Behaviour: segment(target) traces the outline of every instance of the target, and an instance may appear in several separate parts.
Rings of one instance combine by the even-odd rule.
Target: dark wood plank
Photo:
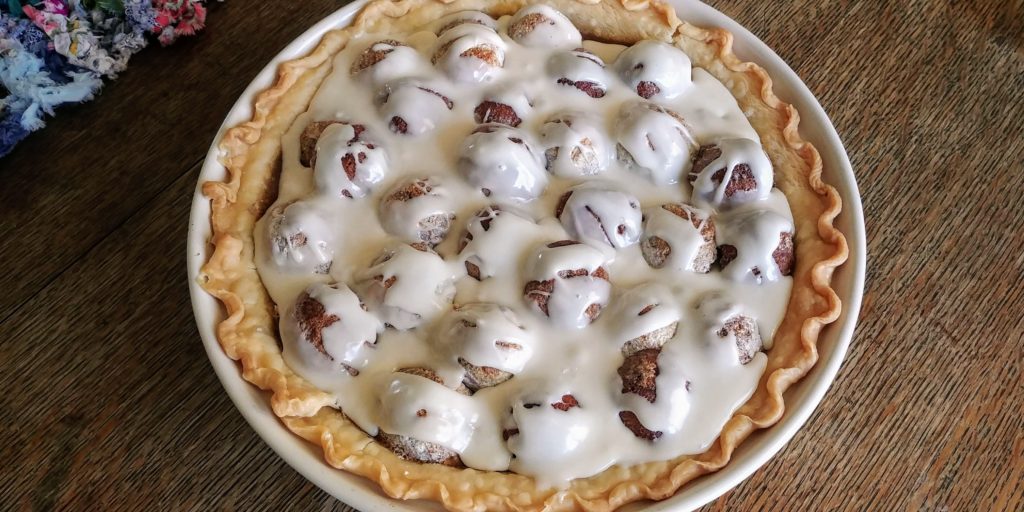
[[[713,4],[752,30],[783,56],[816,93],[844,138],[862,188],[869,231],[869,283],[857,336],[833,390],[795,439],[762,469],[705,510],[853,510],[876,509],[1021,510],[1024,506],[1024,265],[1024,9],[1022,1],[829,1],[760,2],[717,0]],[[290,39],[335,7],[327,2],[246,4],[228,1],[211,13],[212,31],[185,46],[143,53],[96,103],[70,109],[1,164],[5,186],[0,191],[0,256],[9,270],[0,279],[7,292],[0,305],[0,397],[0,502],[17,508],[128,509],[155,508],[346,509],[286,466],[259,440],[233,408],[208,365],[193,324],[184,277],[184,237],[196,166],[223,115],[256,70]],[[127,122],[114,105],[149,106],[150,123]],[[103,150],[91,157],[65,155],[87,143]],[[160,145],[171,125],[182,133]]]
[[[0,502],[24,508],[91,510],[125,509],[246,509],[275,502],[337,510],[347,510],[285,465],[252,431],[224,393],[209,364],[195,328],[185,278],[185,236],[190,197],[199,171],[197,166],[179,176],[147,208],[104,239],[0,327],[0,339],[14,341],[0,345],[0,388],[18,391],[0,394],[0,413],[4,418],[0,451]]]
[[[33,133],[0,163],[0,234],[0,259],[6,269],[0,276],[0,321],[10,315],[12,311],[172,182],[181,172],[205,156],[208,146],[228,110],[251,79],[282,48],[312,24],[345,3],[319,0],[306,2],[241,2],[213,3],[208,20],[211,29],[166,48],[153,45],[134,57],[129,68],[92,102],[62,109],[45,130]]]

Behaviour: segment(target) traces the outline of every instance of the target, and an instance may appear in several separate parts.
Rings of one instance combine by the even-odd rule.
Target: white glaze
[[[331,265],[334,252],[332,244],[335,235],[323,218],[319,216],[312,204],[305,201],[297,201],[290,203],[280,203],[269,209],[263,229],[256,229],[265,241],[259,244],[261,249],[258,258],[264,261],[271,260],[277,268],[288,272],[326,274]]]
[[[512,309],[500,305],[484,303],[473,303],[463,305],[447,314],[436,334],[436,342],[439,346],[447,348],[456,360],[461,357],[473,365],[490,367],[515,374],[521,372],[533,354],[535,339],[521,326]]]
[[[357,79],[379,87],[389,81],[407,76],[409,71],[414,70],[421,72],[429,67],[429,62],[422,54],[412,47],[392,44],[383,40],[373,42],[365,46],[366,49],[379,52],[387,52],[383,60],[387,61],[387,65],[375,65],[357,72]]]
[[[471,83],[487,82],[494,79],[501,73],[506,44],[498,34],[490,28],[476,23],[463,23],[447,30],[439,36],[433,50],[433,63],[456,82]],[[468,53],[478,47],[483,47],[495,52],[499,65],[495,66]]]
[[[467,231],[472,237],[460,254],[460,258],[477,266],[480,272],[481,279],[487,279],[504,270],[514,269],[520,265],[521,256],[518,251],[508,249],[512,247],[532,247],[540,235],[534,220],[506,206],[499,212],[490,207],[485,210],[485,216],[474,215],[467,224]],[[484,229],[484,222],[489,220],[488,228]]]
[[[454,22],[467,23],[475,23],[494,30],[496,29],[497,25],[496,21],[491,17],[483,12],[470,10],[465,10],[446,15],[439,19],[434,25],[433,32],[439,35],[444,31],[458,25]]]
[[[435,253],[417,249],[405,244],[399,244],[385,251],[384,261],[376,263],[363,273],[363,283],[359,287],[367,307],[385,323],[400,330],[411,329],[431,320],[449,307],[455,294],[454,279],[459,273]],[[386,289],[378,284],[378,276],[385,282],[395,277],[393,284]]]
[[[289,356],[292,368],[335,397],[337,407],[370,436],[382,430],[435,443],[457,450],[466,466],[486,470],[512,470],[534,477],[540,486],[565,486],[570,479],[592,475],[612,465],[661,460],[709,448],[731,413],[752,394],[767,360],[759,353],[748,365],[737,364],[735,345],[721,341],[696,307],[707,293],[720,293],[726,306],[755,318],[767,347],[784,313],[792,279],[785,277],[759,284],[715,271],[703,274],[647,266],[636,243],[616,250],[581,245],[556,257],[541,257],[540,246],[570,236],[553,215],[558,196],[591,176],[563,165],[561,153],[550,173],[544,169],[544,149],[569,146],[584,136],[600,142],[601,180],[638,199],[644,209],[689,201],[692,189],[680,177],[688,170],[691,145],[731,138],[759,139],[726,87],[702,69],[692,69],[692,79],[675,98],[651,98],[686,118],[686,125],[651,109],[651,123],[633,122],[633,131],[624,135],[619,112],[640,101],[629,85],[609,73],[607,94],[598,100],[556,83],[547,69],[552,57],[571,47],[521,46],[504,35],[509,17],[497,21],[498,33],[476,23],[464,23],[435,36],[436,31],[457,18],[450,15],[417,34],[364,35],[339,54],[309,109],[283,137],[281,187],[273,212],[300,199],[286,211],[286,232],[308,232],[316,243],[310,250],[285,245],[278,252],[267,233],[280,214],[266,214],[255,230],[256,265],[268,291],[285,316],[301,292],[312,283],[328,281],[351,285],[380,323],[393,322],[406,329],[381,330],[357,377],[314,365],[319,352]],[[367,125],[388,155],[387,174],[360,199],[342,200],[317,194],[313,174],[298,162],[298,135],[309,121],[339,119]],[[434,256],[400,243],[407,235],[391,235],[377,220],[382,197],[398,183],[429,174],[444,184],[447,207],[459,219]],[[375,102],[382,83],[405,78],[428,81],[449,92],[453,107],[433,129],[418,136],[393,134]],[[465,156],[464,146],[474,129],[473,110],[486,95],[508,90],[519,91],[533,103],[517,132],[534,148],[530,151],[494,140]],[[522,327],[517,338],[530,354],[503,354],[493,350],[492,335],[438,338],[452,316],[451,293],[456,305],[482,302],[508,307]],[[622,343],[677,320],[677,335],[662,347],[656,402],[621,393]],[[771,242],[744,233],[754,225],[743,216],[757,209],[788,216],[788,206],[779,192],[766,199],[712,213],[731,239],[760,249]],[[649,134],[667,137],[667,152],[635,154],[653,170],[645,180],[613,157],[615,143]],[[512,379],[466,397],[454,391],[464,376],[458,357],[515,373]],[[403,61],[393,52],[371,69],[354,76],[348,71],[361,50],[381,38],[404,41],[423,58]],[[522,297],[526,281],[557,278],[555,291],[567,290],[565,305],[557,300],[550,318]],[[655,443],[636,438],[617,418],[620,410],[633,410],[647,427],[664,431]],[[480,42],[500,49],[505,68],[494,68],[461,53]],[[569,111],[586,113],[585,129],[574,124],[570,133],[543,124],[554,115]],[[607,307],[595,321],[579,329],[579,305],[592,294]],[[594,278],[558,279],[558,270],[602,266],[609,272],[610,283]],[[485,232],[472,220],[474,212],[496,200],[504,210]],[[360,290],[375,275],[399,277],[388,293],[375,296]],[[586,40],[582,46],[612,63],[624,48]],[[432,367],[447,385],[394,371],[406,367]],[[560,412],[549,404],[571,393],[581,406]],[[472,259],[486,276],[481,282],[465,276],[464,262]],[[505,443],[501,432],[511,420],[522,432]],[[425,64],[445,42],[459,40],[431,66]],[[401,253],[378,266],[372,263],[385,248]],[[500,193],[487,198],[480,193],[480,183],[496,184]],[[396,214],[396,224],[407,226],[421,213]],[[475,238],[459,253],[457,243],[467,228]],[[520,405],[537,399],[550,400],[544,407],[527,409]],[[651,300],[660,305],[641,317],[638,313]],[[317,265],[331,261],[329,274],[316,274]],[[465,180],[483,166],[493,169]]]
[[[484,96],[484,100],[492,101],[510,106],[520,118],[526,117],[530,112],[533,107],[533,101],[528,95],[524,85],[514,81],[506,81],[490,89]],[[486,122],[487,116],[482,117]]]
[[[673,184],[679,182],[684,170],[689,164],[692,152],[696,149],[696,142],[689,128],[680,117],[675,116],[665,108],[646,101],[634,101],[623,106],[616,121],[616,138],[621,148],[625,150],[632,159],[632,164],[657,184]]]
[[[758,142],[743,138],[727,138],[715,142],[721,151],[721,155],[706,166],[698,175],[693,183],[692,203],[703,208],[717,208],[734,204],[765,200],[771,192],[773,184],[773,167],[768,157]],[[756,182],[756,189],[749,191],[739,191],[730,197],[726,197],[726,188],[733,175],[736,165],[747,164]],[[716,184],[712,177],[716,171],[726,169],[720,182]]]
[[[442,84],[418,79],[401,78],[387,83],[381,88],[378,98],[382,118],[389,120],[389,127],[392,131],[410,135],[419,135],[430,131],[445,121],[452,108],[452,101]],[[397,125],[401,124],[406,131],[402,132]]]
[[[544,150],[547,170],[557,176],[567,178],[595,175],[607,169],[613,157],[613,146],[604,130],[600,119],[596,115],[575,111],[566,111],[557,113],[546,120],[540,130],[540,146]],[[558,149],[553,158],[548,157],[548,150]]]
[[[680,321],[683,316],[682,309],[672,291],[669,287],[661,283],[649,282],[622,291],[611,308],[604,314],[608,316],[607,320],[612,328],[611,336],[608,340],[613,348],[620,348],[624,342]],[[650,305],[657,305],[645,312],[643,311]]]
[[[322,283],[313,283],[304,291],[310,298],[322,304],[326,315],[336,317],[333,322],[321,330],[322,342],[326,355],[320,352],[309,342],[302,330],[300,321],[296,316],[294,304],[281,315],[280,327],[284,360],[292,369],[307,377],[316,386],[329,388],[352,369],[361,370],[369,364],[378,333],[384,326],[378,318],[362,309],[359,298],[345,285],[332,286]]]
[[[354,198],[364,197],[372,188],[384,178],[388,165],[387,153],[378,144],[373,136],[365,131],[357,136],[353,126],[345,123],[335,123],[328,126],[317,140],[314,170],[314,179],[319,192],[328,196]],[[356,175],[350,180],[343,166],[344,158],[350,158],[356,168]]]
[[[599,57],[584,51],[573,50],[554,54],[547,63],[548,74],[559,84],[577,91],[577,94],[586,94],[575,87],[575,82],[585,82],[595,84],[602,92],[608,89],[609,77],[603,62]],[[568,81],[573,83],[563,83]]]
[[[586,311],[590,305],[597,304],[603,307],[608,301],[612,289],[609,281],[592,275],[608,260],[604,252],[590,245],[580,243],[553,247],[545,245],[538,248],[527,262],[524,274],[528,281],[539,281],[554,280],[554,287],[550,294],[543,294],[547,299],[547,315],[554,325],[563,328],[581,329],[589,325],[592,320]],[[589,275],[570,277],[563,275],[566,271],[581,270],[587,270]],[[529,301],[531,309],[543,313],[537,302]]]
[[[785,198],[781,193],[773,193],[771,197],[775,203],[782,202],[786,209],[769,207],[769,201],[745,204],[743,208],[730,211],[719,217],[723,221],[716,225],[716,241],[718,245],[731,245],[737,248],[737,257],[722,270],[722,274],[733,280],[743,280],[759,283],[776,281],[782,278],[778,268],[773,258],[773,253],[779,244],[780,233],[793,233],[794,227]],[[757,274],[752,269],[758,269]]]
[[[421,242],[421,231],[425,228],[420,224],[423,220],[435,215],[444,215],[449,216],[453,214],[455,203],[443,181],[435,176],[402,181],[391,187],[380,205],[379,214],[380,224],[387,232],[408,242]],[[399,189],[410,188],[420,190],[421,194],[406,200],[390,199]]]
[[[482,190],[485,195],[500,200],[510,200],[522,202],[531,201],[539,196],[545,188],[548,180],[537,153],[533,150],[530,138],[526,133],[508,126],[493,123],[481,126],[481,130],[468,136],[462,146],[462,155],[458,165],[468,182]]]
[[[614,64],[614,68],[621,78],[635,91],[642,81],[656,84],[661,91],[650,97],[657,99],[673,99],[681,94],[691,81],[691,61],[685,53],[675,46],[663,42],[651,40],[642,40],[619,54]]]
[[[596,182],[589,182],[571,189],[571,194],[565,204],[560,219],[569,234],[575,239],[595,245],[606,244],[616,248],[626,247],[637,243],[640,235],[642,218],[639,200],[631,195],[621,192],[609,184],[600,184]]]
[[[578,29],[560,12],[544,4],[535,4],[523,8],[512,17],[507,24],[514,24],[531,15],[538,15],[544,17],[543,21],[524,33],[516,42],[528,47],[572,49],[579,47],[582,41],[582,37]]]
[[[655,205],[644,210],[644,234],[648,237],[658,237],[666,241],[672,249],[662,267],[678,271],[695,271],[694,263],[700,249],[706,242],[702,231],[705,227],[705,223],[710,222],[710,214],[685,204],[679,204],[690,215],[690,219],[685,219],[665,209],[660,205]],[[696,217],[702,220],[695,227],[691,219]]]

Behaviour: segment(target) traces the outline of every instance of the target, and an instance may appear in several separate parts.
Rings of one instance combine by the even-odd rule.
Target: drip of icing
[[[704,208],[716,208],[733,204],[766,200],[771,192],[773,184],[773,167],[766,154],[758,142],[743,138],[730,138],[715,142],[722,154],[710,163],[702,170],[693,183],[693,203]],[[744,164],[749,168],[757,186],[751,191],[738,191],[731,197],[726,197],[726,188],[733,176],[737,166]],[[715,182],[714,175],[721,170],[725,171],[719,182]]]

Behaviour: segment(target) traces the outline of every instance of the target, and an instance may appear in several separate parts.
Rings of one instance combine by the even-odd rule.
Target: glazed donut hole
[[[613,325],[617,326],[616,340],[620,342],[623,356],[627,358],[642,350],[659,349],[676,335],[681,318],[681,314],[672,297],[671,291],[656,283],[646,283],[627,290],[615,300],[609,313]]]
[[[343,123],[343,121],[337,120],[323,120],[311,122],[304,128],[299,137],[300,153],[300,164],[306,167],[312,167],[318,141],[321,135],[327,127],[334,124]],[[363,128],[363,125],[354,125]]]
[[[611,287],[608,273],[603,265],[605,258],[602,252],[595,248],[572,240],[562,240],[543,245],[532,257],[529,274],[534,278],[527,282],[523,292],[526,303],[534,311],[548,318],[558,327],[578,329],[584,328],[597,319],[608,302]]]
[[[720,329],[716,331],[717,336],[723,340],[731,337],[734,341],[736,345],[739,361],[742,364],[747,364],[752,360],[755,354],[763,348],[757,325],[753,319],[747,316],[736,316],[727,319]]]
[[[526,389],[513,398],[507,415],[503,423],[502,437],[515,458],[545,457],[544,453],[530,453],[526,452],[530,438],[541,438],[554,441],[560,438],[573,436],[573,428],[581,419],[576,415],[583,407],[572,392],[566,390],[550,389],[546,390]],[[557,444],[557,446],[575,446],[583,439],[578,439],[572,443]],[[586,434],[589,429],[578,430],[575,435]]]
[[[306,127],[302,136],[304,141],[308,132],[313,133],[319,131],[314,141],[313,151],[310,157],[310,164],[314,171],[314,181],[319,192],[330,197],[359,198],[366,196],[384,177],[388,166],[388,157],[382,146],[363,124],[340,122],[315,122]]]
[[[754,210],[737,216],[725,217],[718,223],[717,250],[718,264],[724,274],[736,280],[750,279],[759,284],[776,281],[783,277],[792,275],[795,263],[795,252],[792,221],[774,212],[763,210]]]
[[[699,297],[695,305],[695,309],[702,317],[712,334],[711,338],[717,343],[731,343],[735,348],[738,363],[745,365],[752,361],[757,352],[762,351],[764,347],[756,320],[742,312],[737,305],[721,294],[714,292],[710,292]]]
[[[446,15],[436,22],[436,28],[434,31],[437,36],[442,36],[449,30],[463,24],[473,24],[482,26],[494,31],[497,26],[496,21],[488,15],[480,11],[470,10],[465,10]]]
[[[408,436],[388,433],[381,429],[374,438],[380,444],[402,459],[419,462],[440,464],[459,468],[463,465],[460,456],[456,451],[436,443],[425,441]],[[390,415],[401,414],[411,416],[406,420],[414,423],[421,421],[430,421],[439,416],[443,416],[444,411],[435,410],[429,405],[423,404],[420,408],[408,411],[401,407],[389,407],[385,409]],[[396,370],[396,374],[410,375],[430,381],[437,386],[445,387],[445,382],[434,370],[426,367],[409,367]],[[468,396],[469,390],[461,385],[452,392]]]
[[[359,376],[359,370],[367,365],[370,354],[375,346],[380,323],[374,316],[369,313],[354,292],[343,284],[314,283],[301,292],[294,305],[280,321],[285,352],[297,351],[301,356],[300,361],[314,360],[338,374],[346,373],[352,376]]]
[[[524,46],[533,47],[562,48],[570,49],[580,47],[582,43],[582,36],[579,31],[564,14],[544,4],[535,4],[523,8],[513,15],[507,27],[507,33],[509,38]]]
[[[526,116],[532,109],[532,102],[523,90],[515,85],[509,85],[487,92],[481,101],[474,109],[474,119],[478,124],[495,123],[507,125],[513,127],[518,127]]]
[[[596,55],[581,47],[573,50],[554,54],[547,63],[547,73],[554,78],[556,83],[560,85],[573,88],[592,98],[603,98],[608,90],[608,81],[604,62]]]
[[[399,244],[384,250],[364,273],[356,288],[370,312],[374,314],[387,326],[400,330],[413,329],[434,318],[450,307],[455,294],[454,275],[442,258],[425,243]]]
[[[657,397],[657,391],[656,380],[660,372],[657,361],[661,351],[660,347],[641,350],[627,357],[617,371],[622,382],[622,394],[630,393],[638,395],[649,402],[654,403]],[[624,410],[619,412],[619,418],[623,425],[628,429],[638,438],[648,441],[655,441],[663,435],[662,431],[648,429],[633,411]]]
[[[384,39],[370,43],[354,60],[350,67],[350,74],[358,80],[378,85],[406,76],[422,68],[425,60],[418,51],[405,43],[390,39]]]
[[[287,272],[321,274],[329,273],[335,252],[331,246],[334,236],[330,227],[315,207],[303,200],[286,204],[276,205],[267,212],[268,220],[267,227],[271,258],[276,267]]]
[[[767,198],[773,186],[773,168],[770,161],[759,144],[755,141],[741,138],[720,140],[715,143],[703,145],[694,153],[688,179],[693,187],[693,201],[697,204],[703,203],[715,207],[726,207]]]
[[[484,24],[469,22],[459,22],[443,31],[439,36],[430,61],[434,66],[454,81],[464,83],[480,83],[493,80],[504,67],[506,44],[492,28]]]
[[[532,229],[534,221],[525,214],[497,205],[489,205],[476,212],[470,219],[463,235],[459,240],[458,253],[464,264],[467,274],[474,279],[480,281],[493,277],[496,273],[507,270],[503,265],[507,250],[503,246],[512,232]]]
[[[641,243],[641,253],[650,267],[657,269],[665,268],[703,273],[709,272],[717,257],[717,251],[715,237],[715,224],[710,214],[683,203],[668,203],[647,210],[644,214],[644,237]]]
[[[540,129],[540,144],[544,149],[545,168],[554,175],[569,178],[596,175],[606,170],[611,160],[611,147],[599,120],[596,116],[579,112],[562,112],[549,117]]]
[[[398,135],[420,135],[431,131],[441,124],[454,107],[454,103],[448,94],[442,91],[442,87],[437,84],[423,80],[406,78],[386,83],[377,96],[380,114],[387,122],[390,130]]]
[[[671,44],[652,40],[643,40],[625,49],[615,61],[614,67],[620,78],[643,99],[659,98],[670,99],[679,95],[691,82],[691,62],[686,53]]]
[[[480,190],[483,195],[492,199],[525,202],[532,201],[542,194],[548,182],[547,174],[544,170],[538,156],[534,151],[526,133],[515,128],[495,123],[479,125],[466,139],[461,148],[458,164],[459,171],[472,186]]]
[[[678,182],[682,176],[684,168],[698,147],[689,127],[679,113],[647,101],[637,101],[624,104],[617,117],[615,134],[618,158],[628,169],[644,174],[655,184],[673,184]]]
[[[668,390],[666,398],[659,395],[658,381],[663,369],[660,360],[663,350],[661,346],[641,349],[626,356],[617,371],[621,382],[621,394],[625,397],[633,395],[651,404],[658,404],[660,397],[662,402],[669,401],[669,408],[678,408],[679,404],[672,404],[674,393],[689,393],[691,385],[690,380],[680,377],[681,381],[665,383],[662,376],[663,385],[679,388]],[[647,426],[636,412],[627,409],[619,412],[619,418],[622,423],[635,437],[648,441],[655,441],[663,436],[664,432]],[[659,423],[669,418],[656,418],[646,415],[647,419]],[[669,417],[677,415],[668,412]],[[675,422],[669,419],[671,425]]]
[[[572,188],[561,196],[554,212],[570,236],[580,240],[602,244],[615,248],[622,248],[630,246],[638,242],[641,232],[642,217],[639,200],[633,196],[606,186],[587,183]]]
[[[455,218],[453,202],[444,186],[436,177],[417,177],[398,182],[387,191],[380,204],[379,215],[382,225],[387,232],[408,242],[423,242],[431,246],[439,244],[447,235]]]
[[[437,337],[457,359],[460,366],[465,370],[463,384],[472,392],[502,384],[521,372],[532,355],[532,340],[511,309],[500,305],[488,303],[473,303],[457,306],[443,319]]]
[[[780,232],[778,242],[771,254],[771,259],[780,276],[791,276],[795,259],[794,252],[793,235],[788,232]],[[738,258],[738,250],[735,245],[728,244],[724,244],[718,247],[718,261],[720,266],[724,269]],[[759,267],[755,266],[749,268],[750,273],[760,282],[764,277],[764,273]]]

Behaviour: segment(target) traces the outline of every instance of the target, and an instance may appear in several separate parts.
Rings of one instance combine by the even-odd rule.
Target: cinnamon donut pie
[[[244,377],[270,393],[273,409],[289,429],[321,447],[330,465],[371,479],[394,498],[435,500],[452,510],[610,510],[636,500],[668,498],[688,481],[726,465],[735,447],[755,429],[771,426],[782,415],[783,391],[815,363],[817,332],[837,316],[841,305],[829,286],[832,271],[846,259],[845,241],[830,223],[841,206],[835,191],[821,180],[820,158],[798,134],[796,111],[773,96],[765,71],[732,55],[728,32],[688,25],[662,2],[550,0],[376,0],[367,4],[352,26],[330,31],[309,55],[282,65],[278,81],[259,96],[252,120],[227,131],[220,148],[231,179],[202,187],[213,202],[214,254],[202,270],[202,285],[225,304],[228,315],[217,332],[227,353],[241,362]]]

